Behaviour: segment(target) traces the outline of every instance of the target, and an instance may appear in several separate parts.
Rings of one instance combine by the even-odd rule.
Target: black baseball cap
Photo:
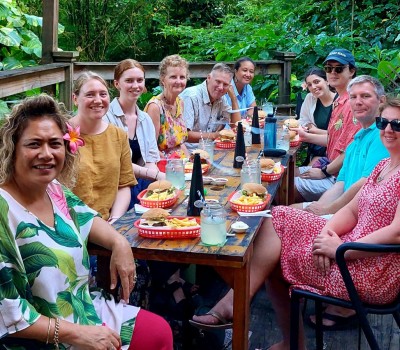
[[[355,67],[355,59],[351,52],[350,51],[345,49],[338,48],[333,50],[332,50],[326,58],[324,62],[324,64],[328,61],[333,60],[345,65],[350,65],[354,67]]]

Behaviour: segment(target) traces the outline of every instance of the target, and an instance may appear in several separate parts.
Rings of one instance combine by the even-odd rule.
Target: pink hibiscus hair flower
[[[77,152],[78,148],[84,146],[85,142],[84,141],[80,136],[80,125],[75,128],[74,128],[68,123],[66,123],[68,130],[68,131],[63,137],[63,139],[69,141],[69,148],[70,152],[74,154]]]

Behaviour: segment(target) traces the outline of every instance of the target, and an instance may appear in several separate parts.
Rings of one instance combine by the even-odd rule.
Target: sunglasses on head
[[[377,128],[381,130],[385,130],[388,124],[390,124],[393,131],[398,132],[400,132],[400,120],[398,119],[393,120],[389,121],[388,119],[381,117],[376,117],[376,124]]]
[[[348,65],[331,66],[327,65],[328,66],[324,66],[324,69],[326,73],[332,73],[334,71],[339,74],[343,72],[343,71]]]

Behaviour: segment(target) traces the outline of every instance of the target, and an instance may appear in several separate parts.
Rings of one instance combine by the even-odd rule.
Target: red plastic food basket
[[[273,172],[268,174],[268,173],[261,172],[261,180],[267,182],[271,182],[279,180],[282,175],[284,172],[284,168],[281,164],[281,172],[277,174],[273,173]]]
[[[176,202],[179,196],[180,191],[176,191],[174,197],[164,200],[156,201],[158,200],[149,200],[145,198],[147,193],[147,190],[143,190],[138,194],[137,198],[139,199],[140,203],[143,207],[152,208],[167,208],[173,206]]]
[[[236,142],[223,142],[219,140],[221,139],[216,139],[215,142],[215,147],[222,149],[234,149],[236,145]]]
[[[295,147],[299,146],[300,142],[300,140],[293,140],[295,141],[290,141],[290,147]]]
[[[239,192],[242,192],[240,191],[236,191],[231,194],[228,198],[228,200],[232,209],[233,210],[241,212],[245,212],[250,213],[260,211],[264,209],[266,207],[270,200],[270,194],[266,194],[266,198],[265,201],[259,204],[252,204],[254,205],[248,204],[240,204],[232,202],[232,198]]]
[[[161,227],[141,226],[140,223],[140,219],[135,221],[134,225],[138,230],[139,235],[142,237],[157,239],[180,239],[193,238],[200,237],[200,231],[201,231],[199,218],[188,217],[192,219],[196,220],[199,226],[186,227],[178,228],[173,229],[165,227]],[[188,218],[186,217],[172,216],[167,219],[177,218],[179,219]]]

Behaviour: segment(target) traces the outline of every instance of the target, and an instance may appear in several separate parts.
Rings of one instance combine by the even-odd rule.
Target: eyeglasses
[[[339,74],[343,72],[343,70],[349,65],[341,65],[337,66],[324,66],[324,69],[326,73],[332,73],[334,71]]]
[[[385,130],[388,124],[390,124],[393,131],[398,132],[400,132],[400,120],[398,119],[393,120],[389,121],[388,119],[381,117],[376,117],[376,124],[377,128],[381,130]]]

